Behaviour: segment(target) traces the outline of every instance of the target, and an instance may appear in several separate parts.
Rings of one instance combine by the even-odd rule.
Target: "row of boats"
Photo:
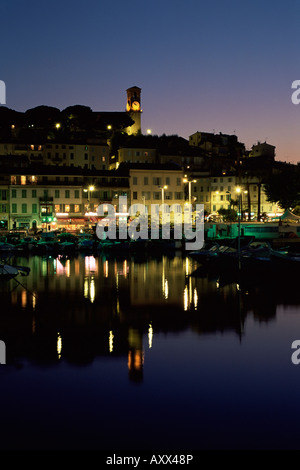
[[[130,239],[122,240],[118,239],[114,240],[107,239],[99,240],[95,234],[83,234],[75,235],[68,233],[62,233],[54,236],[50,235],[41,237],[25,237],[12,243],[7,240],[0,241],[0,253],[7,252],[12,253],[51,254],[60,254],[82,252],[95,253],[111,251],[125,252],[130,251],[132,252],[146,250],[157,250],[162,251],[172,249],[181,249],[182,245],[181,241],[160,239],[156,240]]]
[[[244,272],[259,272],[269,270],[273,270],[278,267],[282,269],[287,267],[290,271],[295,272],[300,265],[300,253],[292,251],[289,246],[276,250],[272,247],[268,241],[259,241],[252,238],[243,240],[234,239],[231,243],[225,245],[215,242],[210,245],[206,245],[200,250],[189,253],[189,256],[200,264],[208,269],[237,269]]]

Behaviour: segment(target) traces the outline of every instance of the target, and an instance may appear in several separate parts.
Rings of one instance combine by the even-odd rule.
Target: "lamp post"
[[[240,269],[240,235],[241,229],[240,225],[241,221],[241,188],[237,186],[236,190],[238,197],[238,266]]]
[[[162,199],[162,224],[163,222],[163,217],[165,212],[164,203],[164,197],[165,191],[168,187],[167,185],[163,185],[161,186],[160,184],[159,189],[161,189]]]
[[[83,189],[85,190],[83,191],[88,193],[88,198],[87,211],[89,214],[90,210],[90,202],[91,192],[95,190],[95,187],[92,185],[91,185],[87,188],[89,189]],[[88,213],[88,227],[90,224],[90,217]]]
[[[188,183],[188,197],[189,205],[191,205],[191,187],[192,183],[196,183],[198,181],[195,179],[188,179],[186,176],[183,180],[184,183]]]

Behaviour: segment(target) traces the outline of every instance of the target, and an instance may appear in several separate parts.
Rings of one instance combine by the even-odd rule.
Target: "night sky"
[[[185,138],[197,131],[234,134],[250,149],[257,141],[265,141],[276,146],[276,160],[296,162],[300,160],[300,105],[294,105],[291,100],[293,80],[300,80],[299,48],[300,44],[300,0],[294,0],[179,0],[133,0],[129,2],[118,0],[82,0],[0,0],[1,26],[1,56],[0,79],[6,82],[6,107],[21,111],[41,105],[54,106],[61,109],[77,104],[89,106],[95,111],[125,111],[126,89],[135,85],[142,89],[142,133],[150,128],[153,134],[177,134]]]

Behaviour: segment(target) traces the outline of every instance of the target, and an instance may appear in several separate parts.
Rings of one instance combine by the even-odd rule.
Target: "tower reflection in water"
[[[249,286],[245,290],[235,281],[225,283],[217,277],[206,274],[194,275],[197,265],[187,256],[151,258],[141,260],[133,259],[111,259],[99,256],[57,257],[41,257],[35,256],[27,259],[17,258],[18,264],[26,263],[31,269],[30,276],[21,279],[21,285],[12,280],[2,286],[3,309],[0,319],[2,340],[6,340],[10,354],[9,360],[13,362],[19,359],[55,365],[60,360],[75,364],[89,364],[98,357],[126,357],[130,379],[137,382],[142,381],[144,364],[155,344],[155,335],[191,330],[200,336],[209,333],[232,331],[242,340],[245,318],[248,312],[266,321],[276,315],[276,298],[272,288],[272,295],[264,288],[263,294],[258,286],[251,286],[255,295],[249,295]]]

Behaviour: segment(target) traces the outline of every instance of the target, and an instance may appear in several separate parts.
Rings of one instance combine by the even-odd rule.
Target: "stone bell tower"
[[[142,111],[141,106],[141,88],[134,86],[126,90],[127,96],[126,111],[134,122],[134,124],[126,129],[127,133],[131,135],[141,134],[141,115]]]

